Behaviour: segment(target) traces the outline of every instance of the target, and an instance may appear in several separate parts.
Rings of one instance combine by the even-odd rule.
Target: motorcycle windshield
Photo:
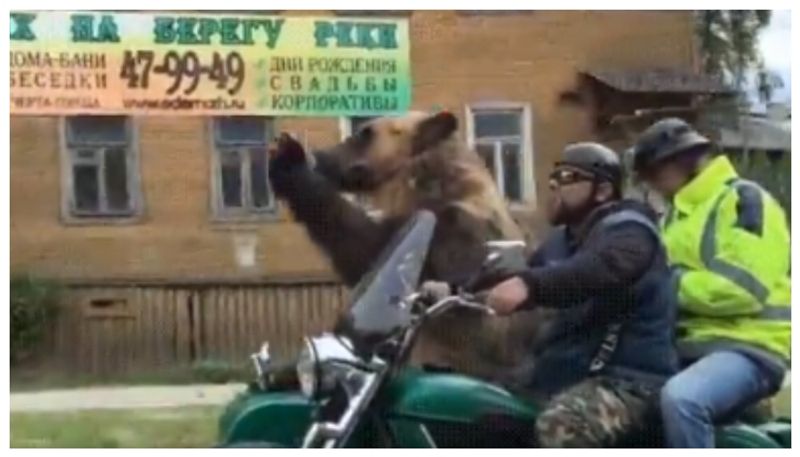
[[[404,299],[416,291],[436,222],[435,216],[427,211],[420,211],[394,236],[372,268],[362,279],[353,291],[352,306],[337,326],[337,332],[349,337],[355,345],[358,352],[372,352],[374,345],[384,340],[409,324],[412,316],[410,306]]]

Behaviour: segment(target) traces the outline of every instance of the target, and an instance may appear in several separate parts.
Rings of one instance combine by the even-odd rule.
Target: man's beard
[[[579,204],[574,206],[568,206],[562,201],[554,215],[549,219],[553,225],[573,225],[581,222],[591,211],[595,206],[594,200],[590,197]]]

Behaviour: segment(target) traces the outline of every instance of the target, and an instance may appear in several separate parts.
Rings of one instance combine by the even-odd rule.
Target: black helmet
[[[602,180],[610,182],[615,190],[619,191],[622,185],[623,175],[622,167],[618,155],[611,149],[601,144],[592,142],[583,142],[567,145],[563,151],[561,160],[556,163],[557,166],[570,166],[585,171]]]
[[[633,148],[633,167],[636,172],[640,173],[655,164],[680,153],[695,150],[699,147],[706,147],[711,144],[710,140],[699,133],[686,122],[678,118],[665,118],[651,125],[639,136]]]

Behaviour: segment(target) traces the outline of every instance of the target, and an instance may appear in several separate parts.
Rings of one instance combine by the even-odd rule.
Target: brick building
[[[265,185],[264,159],[250,152],[278,131],[291,131],[312,147],[329,145],[345,137],[362,118],[307,118],[98,117],[11,116],[11,271],[58,278],[76,285],[75,312],[66,317],[79,330],[64,330],[55,339],[77,348],[60,356],[94,372],[127,369],[123,362],[110,367],[104,359],[128,353],[132,366],[203,357],[242,357],[248,344],[282,330],[276,322],[260,328],[251,323],[263,310],[237,318],[222,318],[258,292],[244,287],[268,288],[304,305],[268,315],[292,321],[300,327],[323,326],[329,317],[324,290],[336,290],[328,264],[282,207],[276,205]],[[473,12],[381,12],[409,19],[413,110],[448,109],[459,116],[465,141],[475,146],[492,167],[516,215],[525,221],[546,189],[546,175],[565,142],[600,138],[620,147],[625,137],[612,121],[614,116],[632,113],[636,108],[692,103],[696,94],[716,91],[697,82],[691,12]],[[169,348],[168,355],[136,355],[151,323],[167,334],[164,344],[187,346]],[[212,308],[192,309],[202,302],[227,310],[197,330],[200,315],[207,316]],[[220,332],[249,335],[246,342],[224,343]],[[95,362],[85,362],[79,351],[94,351]],[[145,306],[162,309],[142,318]],[[257,301],[267,307],[277,296]],[[158,317],[168,307],[169,318]],[[294,336],[278,335],[289,343]],[[184,319],[192,328],[180,328]]]

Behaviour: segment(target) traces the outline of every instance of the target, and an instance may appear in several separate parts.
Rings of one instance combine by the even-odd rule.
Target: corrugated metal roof
[[[778,121],[756,117],[747,117],[742,120],[740,128],[736,129],[726,128],[721,128],[719,143],[723,146],[729,148],[741,148],[746,145],[748,148],[758,150],[782,150],[787,151],[791,150],[791,126],[789,120]]]
[[[610,87],[623,92],[645,92],[727,94],[735,91],[717,78],[682,70],[663,68],[654,68],[645,70],[629,70],[619,71],[597,70],[588,70],[583,73]]]

